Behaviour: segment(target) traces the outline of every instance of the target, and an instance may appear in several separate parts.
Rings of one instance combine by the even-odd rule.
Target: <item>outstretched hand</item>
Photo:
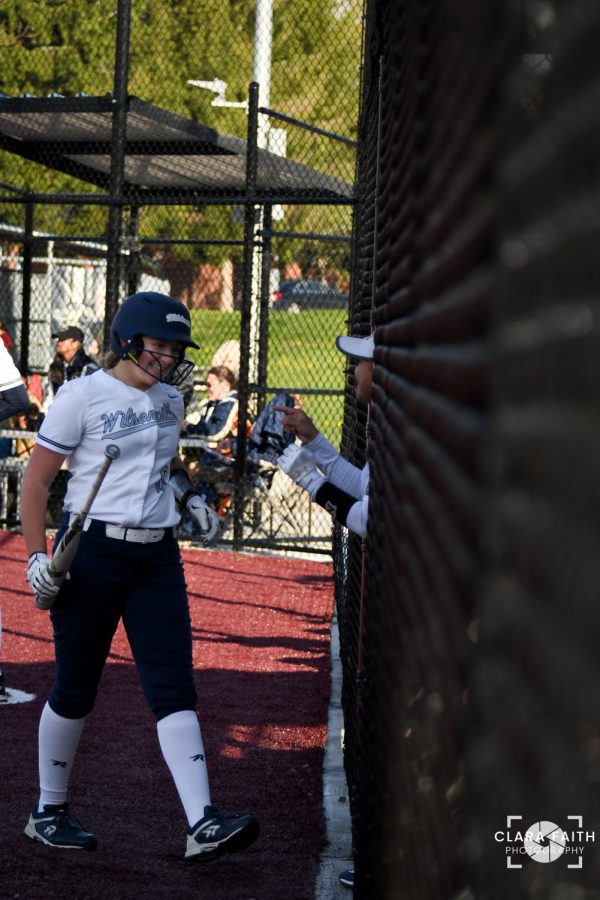
[[[290,444],[277,461],[280,469],[302,488],[307,491],[311,499],[315,499],[317,491],[326,480],[324,475],[319,472],[316,466],[315,458],[309,449],[301,447],[297,444]]]
[[[282,421],[283,426],[285,430],[290,432],[302,442],[300,443],[306,443],[313,440],[319,433],[311,418],[299,408],[295,407],[281,406],[275,406],[274,410],[285,414]]]

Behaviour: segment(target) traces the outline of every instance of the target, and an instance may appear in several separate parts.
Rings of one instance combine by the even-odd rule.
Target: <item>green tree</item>
[[[224,132],[246,137],[247,122],[243,110],[211,107],[212,95],[186,84],[188,78],[226,80],[228,100],[245,100],[252,71],[254,28],[254,1],[240,0],[132,0],[129,93]],[[358,114],[360,58],[362,33],[362,0],[274,0],[271,106],[291,116],[354,138]],[[40,97],[50,93],[103,95],[113,89],[117,0],[4,0],[0,6],[0,92],[15,97],[27,92]],[[229,209],[209,206],[202,209],[154,207],[143,210],[143,232],[150,236],[240,238],[240,226],[232,222]],[[355,164],[353,149],[293,127],[287,129],[287,156],[352,183]],[[36,191],[80,191],[93,189],[70,177],[3,151],[0,155],[0,181]],[[36,227],[60,233],[102,235],[106,228],[106,209],[89,206],[72,208],[49,206],[36,210]],[[349,232],[349,209],[295,206],[287,209],[283,227],[306,231]],[[187,247],[176,251],[191,260],[219,262],[230,249]],[[3,221],[19,222],[21,210],[5,203],[0,210]],[[294,243],[284,253],[294,254]]]

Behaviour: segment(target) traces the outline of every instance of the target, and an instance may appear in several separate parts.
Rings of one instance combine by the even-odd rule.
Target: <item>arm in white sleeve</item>
[[[319,433],[313,440],[302,445],[311,451],[318,467],[332,484],[354,497],[361,498],[364,492],[361,482],[361,478],[363,470],[353,465],[343,458],[323,434]]]

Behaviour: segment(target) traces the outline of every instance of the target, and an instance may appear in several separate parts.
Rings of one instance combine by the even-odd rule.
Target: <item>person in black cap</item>
[[[70,326],[51,335],[56,341],[56,357],[54,362],[62,363],[63,373],[62,381],[57,378],[51,378],[52,387],[55,393],[62,382],[83,376],[91,374],[99,368],[98,363],[83,350],[84,334],[78,326]]]

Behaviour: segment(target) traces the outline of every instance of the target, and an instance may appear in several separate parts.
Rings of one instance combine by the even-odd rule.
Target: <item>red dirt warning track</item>
[[[96,707],[86,723],[73,774],[71,796],[73,810],[98,839],[97,852],[58,851],[30,841],[23,833],[29,810],[37,795],[37,722],[53,680],[53,651],[48,614],[35,610],[24,576],[26,556],[22,537],[0,532],[0,606],[4,631],[0,659],[8,686],[37,695],[31,703],[0,705],[0,896],[4,900],[163,900],[313,900],[317,859],[325,836],[322,809],[322,767],[329,695],[329,645],[333,590],[331,565],[292,559],[203,551],[183,551],[191,607],[198,704],[214,803],[227,811],[248,810],[258,817],[263,833],[246,853],[227,855],[203,867],[183,862],[186,822],[169,773],[160,754],[153,717],[145,703],[123,630],[118,629]]]

